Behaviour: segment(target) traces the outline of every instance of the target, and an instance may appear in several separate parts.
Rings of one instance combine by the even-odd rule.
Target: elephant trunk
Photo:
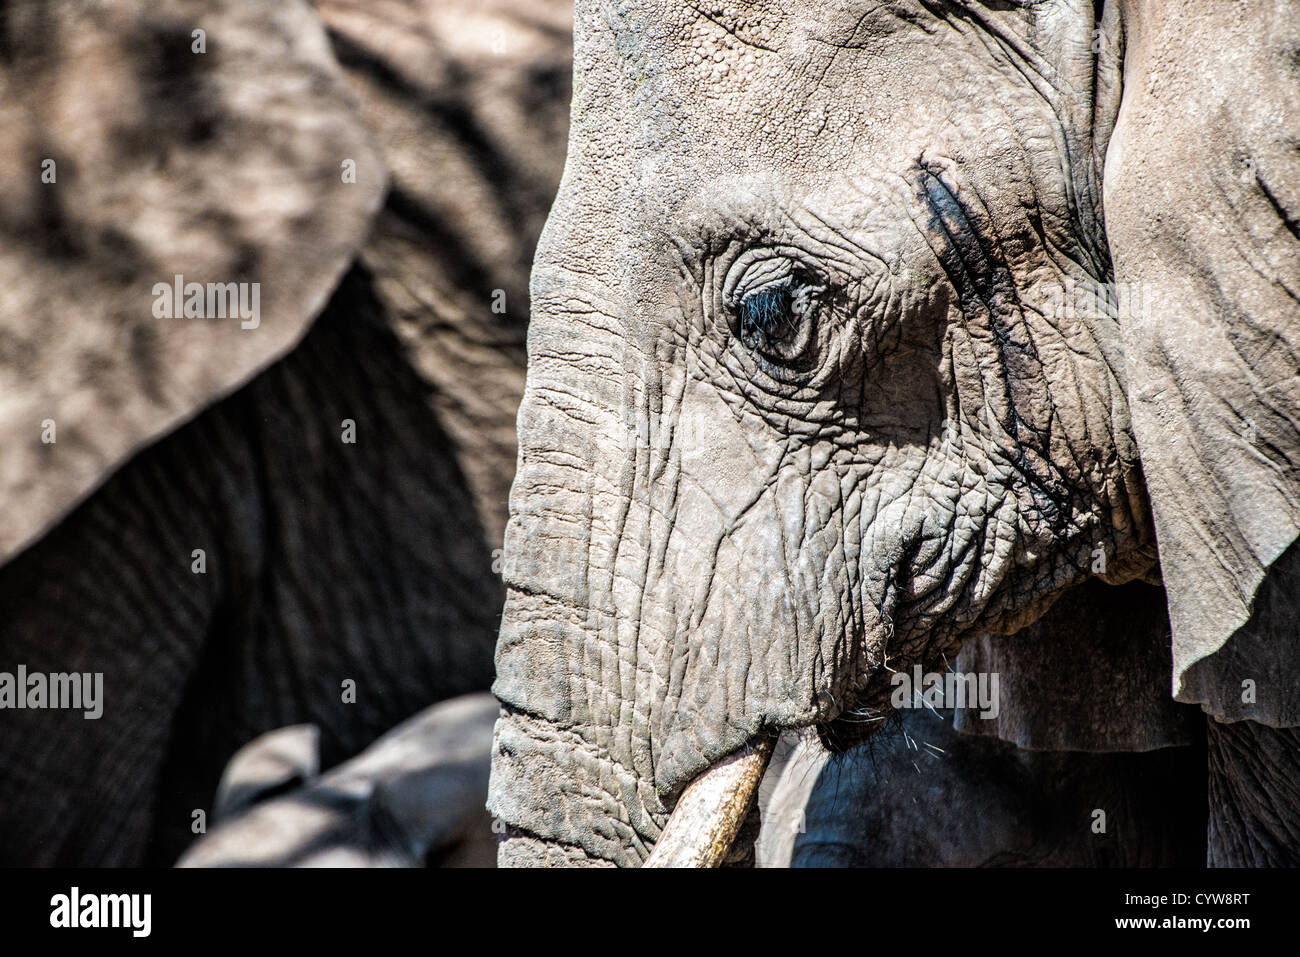
[[[752,809],[774,747],[774,737],[763,732],[701,773],[680,793],[669,816],[649,783],[638,779],[595,750],[577,743],[580,738],[550,722],[507,708],[497,725],[490,791],[490,811],[507,824],[499,855],[501,866],[635,866],[705,868],[720,866],[728,857]]]
[[[657,804],[652,787],[599,747],[583,743],[589,734],[540,716],[516,710],[507,705],[496,726],[489,792],[489,811],[504,827],[498,857],[500,867],[577,866],[639,866],[668,816]]]

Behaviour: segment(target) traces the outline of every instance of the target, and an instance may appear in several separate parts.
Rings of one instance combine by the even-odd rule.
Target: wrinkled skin
[[[0,121],[8,229],[0,246],[0,368],[6,521],[0,552],[0,670],[104,672],[104,717],[88,722],[77,712],[4,710],[0,728],[0,858],[7,864],[171,864],[193,837],[194,810],[210,811],[222,770],[240,747],[271,729],[308,722],[318,728],[320,765],[335,766],[434,701],[489,687],[502,590],[496,559],[515,459],[514,414],[523,386],[528,267],[562,164],[568,105],[569,21],[564,3],[396,3],[383,6],[239,0],[216,4],[167,0],[86,11],[39,3],[8,4],[0,14],[0,82],[13,109]],[[258,279],[263,289],[261,326],[246,331],[226,321],[156,319],[147,291],[178,271],[195,280]],[[48,154],[58,157],[58,182],[47,185],[28,175]],[[58,443],[40,445],[40,421],[58,420]],[[208,53],[192,54],[190,29],[207,28]],[[356,160],[356,183],[341,180],[342,159]],[[206,574],[192,573],[193,549],[206,551]],[[344,419],[355,423],[356,444],[341,442]]]
[[[574,120],[565,177],[535,259],[528,382],[520,414],[520,458],[506,539],[508,596],[493,687],[507,709],[498,725],[489,808],[509,825],[502,864],[641,863],[684,786],[765,729],[812,726],[838,748],[860,738],[860,717],[887,708],[889,672],[953,659],[966,639],[1027,626],[1063,592],[1094,575],[1114,584],[1159,573],[1169,589],[1174,680],[1244,624],[1260,582],[1298,527],[1296,316],[1294,159],[1266,115],[1295,101],[1283,54],[1246,15],[1220,4],[1197,19],[1170,0],[1139,14],[1128,4],[911,1],[747,4],[742,12],[670,2],[588,3],[576,7]],[[1286,725],[1297,671],[1292,642],[1265,635],[1269,683],[1243,715],[1230,682],[1208,696],[1182,691],[1216,715]],[[1228,96],[1243,67],[1203,62],[1226,48],[1213,31],[1229,31],[1270,71],[1242,118],[1212,137],[1182,104]],[[1062,315],[1054,306],[1063,288],[1116,281],[1160,283],[1160,323],[1101,310]],[[1269,435],[1251,448],[1233,431],[1242,420],[1207,408],[1209,397],[1232,394],[1225,403]],[[1234,173],[1230,156],[1260,156],[1253,178]],[[1206,595],[1236,590],[1244,604],[1210,608]],[[1164,747],[1157,733],[1116,749]],[[1245,841],[1268,813],[1238,825]],[[1168,670],[1151,687],[1168,697]],[[1024,713],[1051,703],[1020,700]]]

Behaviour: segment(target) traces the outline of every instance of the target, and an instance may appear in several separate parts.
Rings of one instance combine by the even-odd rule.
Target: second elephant
[[[488,687],[502,592],[497,549],[515,457],[513,418],[522,386],[528,264],[561,169],[567,120],[570,26],[564,3],[396,3],[372,13],[338,2],[121,3],[102,17],[82,17],[73,5],[20,2],[0,9],[0,81],[16,106],[0,119],[5,201],[0,252],[0,425],[6,522],[0,530],[0,672],[102,674],[102,716],[49,708],[0,711],[0,861],[9,864],[107,865],[170,864],[190,841],[232,753],[266,730],[306,722],[319,727],[322,764],[336,765],[433,701]],[[212,285],[240,289],[242,313],[209,310]],[[471,7],[481,33],[462,29]]]

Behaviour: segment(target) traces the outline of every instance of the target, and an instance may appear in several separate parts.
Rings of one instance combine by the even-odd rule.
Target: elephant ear
[[[1123,317],[1129,397],[1153,511],[1172,624],[1175,696],[1226,720],[1249,718],[1274,726],[1300,725],[1300,653],[1294,605],[1300,592],[1295,540],[1300,526],[1300,28],[1300,4],[1292,0],[1143,0],[1121,7],[1124,41],[1123,93],[1104,165],[1104,214],[1117,283],[1145,308]]]
[[[98,485],[129,456],[237,387],[296,344],[352,259],[384,192],[382,163],[356,112],[319,21],[303,0],[122,0],[112,3],[66,4],[21,0],[0,7],[0,322],[0,492],[7,518],[0,525],[0,564],[41,534]],[[203,285],[203,318],[165,318],[185,308],[168,295],[178,278]],[[233,319],[235,285],[209,294],[209,284],[243,284],[242,310]]]

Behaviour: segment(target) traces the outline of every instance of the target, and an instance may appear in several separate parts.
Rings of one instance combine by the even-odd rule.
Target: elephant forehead
[[[961,163],[962,179],[981,188],[1008,182],[1006,163],[1021,160],[1040,174],[1035,189],[1050,189],[1060,161],[1044,146],[1062,138],[1062,119],[1071,119],[1071,80],[1056,69],[1059,56],[1037,48],[1030,14],[1017,8],[969,15],[961,4],[875,3],[745,5],[740,13],[680,3],[586,4],[579,1],[577,19],[573,132],[569,161],[571,184],[581,175],[588,202],[626,213],[641,208],[644,222],[666,224],[685,200],[717,193],[719,185],[737,176],[778,179],[797,192],[838,189],[846,180],[907,178],[919,160]],[[1038,202],[1059,205],[1054,196]]]
[[[631,143],[662,149],[676,144],[679,152],[713,161],[764,157],[804,169],[822,164],[842,168],[847,159],[942,125],[960,99],[987,103],[997,91],[980,87],[980,75],[1006,90],[1028,80],[993,64],[1029,51],[1024,13],[1007,14],[1014,19],[966,21],[955,13],[942,16],[921,3],[754,3],[735,8],[674,2],[655,2],[612,6],[579,4],[577,62],[600,58],[611,70],[578,97],[575,119],[581,126],[586,106],[605,135],[610,134],[610,96],[621,99],[618,119]]]

